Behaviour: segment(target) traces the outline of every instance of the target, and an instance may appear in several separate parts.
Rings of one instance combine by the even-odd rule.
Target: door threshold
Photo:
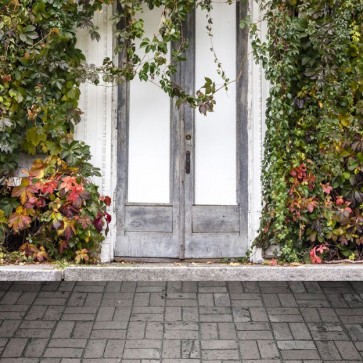
[[[158,263],[157,264],[163,263],[167,264],[174,263],[180,263],[185,264],[192,263],[196,263],[215,264],[231,262],[236,260],[233,258],[206,258],[190,259],[168,258],[164,258],[132,257],[115,257],[114,262],[122,263],[122,262],[130,264],[136,263],[141,264],[145,263],[146,264]]]

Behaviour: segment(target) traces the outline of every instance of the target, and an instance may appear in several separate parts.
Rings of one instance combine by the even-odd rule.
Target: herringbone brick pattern
[[[351,283],[329,282],[258,282],[137,282],[61,282],[57,283],[0,283],[0,363],[77,363],[81,362],[134,363],[225,363],[311,362],[363,362],[363,282]]]

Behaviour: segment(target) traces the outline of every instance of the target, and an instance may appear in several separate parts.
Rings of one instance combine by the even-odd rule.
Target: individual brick
[[[287,323],[271,323],[272,329],[276,340],[289,340],[293,339],[293,337],[289,327],[289,324]]]
[[[348,341],[335,341],[335,344],[343,360],[357,360],[362,359],[362,358],[358,351],[352,342]]]
[[[198,308],[196,307],[183,307],[182,310],[182,320],[188,322],[195,322],[199,321],[199,317]]]
[[[200,323],[201,335],[201,339],[206,340],[217,340],[219,336],[218,335],[218,329],[217,331],[218,326],[217,323]]]
[[[97,314],[96,321],[111,321],[113,317],[115,311],[115,307],[100,307]]]
[[[48,339],[31,339],[31,340],[27,347],[26,348],[24,355],[25,357],[29,357],[40,358],[43,354],[46,347],[48,343]]]
[[[248,340],[250,341],[243,341],[239,342],[240,350],[243,361],[246,359],[258,359],[260,358],[260,354],[258,349],[257,342],[253,340]]]
[[[108,340],[107,343],[105,351],[103,355],[104,358],[119,358],[122,356],[124,349],[125,345],[125,341],[123,340]]]
[[[168,358],[181,358],[181,341],[175,340],[164,340],[163,342],[162,353],[162,357],[163,359]]]
[[[53,357],[58,358],[56,357],[63,358],[78,358],[82,357],[83,349],[79,348],[47,348],[44,354],[44,357]]]
[[[148,322],[146,323],[145,338],[148,339],[162,339],[163,336],[164,324],[160,322]]]
[[[76,322],[72,335],[73,338],[83,338],[88,339],[90,336],[93,325],[94,324],[93,321],[87,322],[79,321],[81,322]]]
[[[279,358],[279,352],[274,341],[270,340],[258,340],[257,342],[261,357],[261,358],[266,359],[272,359]]]
[[[146,322],[131,322],[130,323],[127,329],[127,339],[143,339],[145,335]]]
[[[20,320],[7,320],[3,321],[0,327],[0,337],[3,338],[9,338],[13,337],[15,333],[21,322]]]
[[[52,347],[69,348],[83,348],[86,346],[87,340],[85,339],[51,339],[49,342],[48,347]]]
[[[251,319],[254,322],[265,322],[269,321],[266,311],[264,308],[250,308],[249,311],[250,311]]]
[[[182,308],[180,307],[166,307],[165,312],[165,321],[178,321],[182,320]]]
[[[10,338],[3,352],[2,353],[2,357],[7,358],[12,358],[21,357],[22,354],[25,347],[27,343],[28,339],[16,338]]]
[[[281,304],[277,294],[262,294],[262,297],[265,308],[266,307],[272,308],[273,307],[281,307]],[[263,304],[259,305],[262,306],[262,305]]]
[[[247,322],[251,321],[251,316],[249,310],[245,308],[233,307],[232,310],[233,316],[233,320],[236,322]]]
[[[327,361],[334,360],[340,360],[341,358],[339,353],[333,341],[316,341],[315,343],[322,359]]]
[[[214,300],[212,292],[207,294],[198,294],[198,302],[199,306],[204,307],[213,307],[214,305]]]
[[[198,340],[182,340],[181,353],[182,354],[181,358],[193,359],[202,357],[201,356],[200,351],[200,344]]]
[[[305,323],[289,323],[289,326],[292,333],[294,339],[299,340],[307,340],[311,339],[311,335]]]
[[[235,324],[233,323],[218,323],[219,340],[220,339],[236,339],[237,335],[236,333]]]
[[[84,358],[102,358],[104,353],[107,341],[106,339],[101,339],[99,340],[88,340],[88,343],[84,352]]]

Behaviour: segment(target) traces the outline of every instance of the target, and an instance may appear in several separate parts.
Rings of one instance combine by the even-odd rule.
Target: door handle
[[[188,150],[186,151],[186,155],[185,168],[186,174],[190,174],[191,163],[190,156],[191,152]]]

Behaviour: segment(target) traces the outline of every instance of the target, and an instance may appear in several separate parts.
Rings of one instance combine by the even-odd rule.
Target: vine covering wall
[[[266,118],[267,126],[263,172],[263,192],[264,206],[260,232],[256,244],[264,248],[273,243],[281,245],[282,258],[288,261],[304,260],[319,263],[326,259],[361,259],[363,255],[363,34],[363,2],[359,0],[288,0],[260,1],[268,28],[267,41],[260,40],[256,24],[252,26],[254,52],[257,60],[262,63],[271,86]]]
[[[68,258],[78,261],[97,260],[97,253],[110,219],[106,209],[110,202],[110,197],[101,197],[89,177],[99,172],[90,163],[89,147],[73,138],[73,126],[80,121],[81,112],[78,108],[79,85],[86,80],[97,84],[101,76],[105,81],[124,82],[136,78],[153,82],[159,78],[158,86],[177,100],[178,106],[187,103],[204,113],[213,111],[215,93],[234,81],[227,78],[212,46],[210,56],[214,57],[221,80],[217,81],[206,78],[202,88],[190,95],[173,82],[177,62],[183,61],[183,53],[188,44],[182,36],[181,25],[190,12],[198,6],[205,10],[208,21],[207,32],[213,38],[213,20],[209,14],[214,1],[206,0],[135,0],[129,1],[91,0],[4,0],[0,7],[0,239],[3,247],[21,250],[26,259]],[[362,259],[363,252],[363,0],[259,0],[268,26],[267,41],[259,39],[259,24],[248,24],[248,18],[242,21],[241,26],[249,25],[255,58],[262,63],[272,87],[267,106],[267,128],[263,169],[264,205],[257,245],[263,247],[273,244],[281,244],[282,258],[288,261],[306,260],[318,263],[325,259]],[[76,47],[76,30],[80,27],[87,27],[93,40],[99,37],[92,20],[95,11],[99,11],[106,4],[114,7],[115,36],[117,41],[116,52],[121,54],[118,65],[108,58],[98,67],[85,64],[84,54]],[[36,161],[18,186],[12,185],[8,177],[16,167],[20,150],[32,155],[42,153],[45,157]],[[151,39],[144,37],[141,11],[160,7],[161,18],[158,30]],[[167,57],[169,42],[174,42],[171,63]],[[228,0],[226,6],[234,1]]]

